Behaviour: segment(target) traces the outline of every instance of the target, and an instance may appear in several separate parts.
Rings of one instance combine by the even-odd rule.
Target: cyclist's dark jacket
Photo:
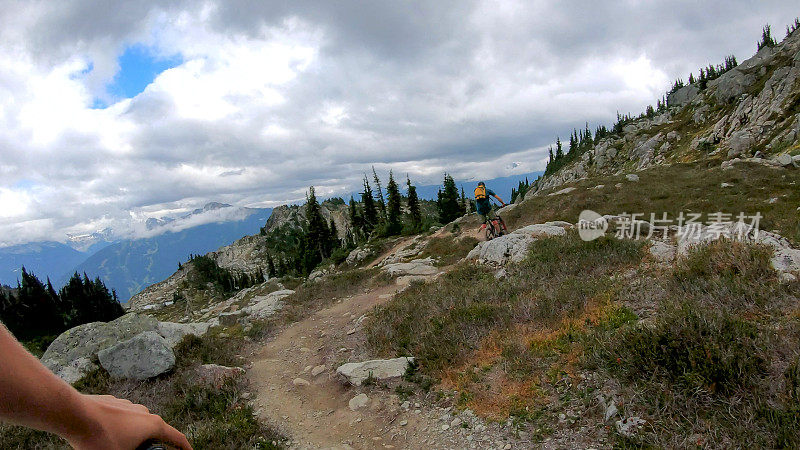
[[[484,215],[488,213],[491,209],[490,196],[497,196],[493,191],[486,188],[486,197],[483,199],[476,199],[476,208],[478,213]]]

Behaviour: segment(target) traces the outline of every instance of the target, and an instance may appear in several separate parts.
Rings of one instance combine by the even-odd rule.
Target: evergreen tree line
[[[340,240],[338,228],[333,220],[326,221],[322,213],[320,204],[316,197],[315,189],[312,185],[308,191],[306,204],[304,205],[306,222],[299,228],[290,224],[285,224],[266,233],[267,238],[266,247],[270,249],[266,256],[267,271],[269,278],[285,276],[306,276],[324,260],[331,259],[338,261],[342,260],[346,257],[348,249],[353,246],[350,230],[346,230],[347,237]],[[344,200],[338,198],[329,200],[333,205],[344,204]]]
[[[530,184],[527,177],[524,181],[520,181],[517,188],[512,188],[511,197],[510,203],[514,203],[517,198],[523,198],[530,187]]]
[[[190,281],[194,282],[196,288],[200,289],[204,289],[208,283],[212,283],[216,287],[224,293],[230,293],[262,283],[265,278],[259,273],[254,274],[242,273],[236,273],[227,269],[220,267],[216,260],[206,255],[190,255],[190,260],[196,270],[190,277]]]
[[[738,66],[738,63],[734,55],[730,55],[725,58],[723,63],[716,66],[712,64],[704,68],[700,68],[698,77],[696,79],[693,73],[690,73],[688,80],[688,85],[696,85],[700,90],[704,90],[707,86],[708,82],[718,78],[725,73]],[[684,79],[678,78],[673,84],[668,94],[672,94],[686,85],[683,80]]]
[[[329,261],[335,264],[341,263],[352,249],[374,238],[387,237],[420,232],[433,222],[423,216],[420,200],[410,178],[406,178],[407,193],[404,197],[391,170],[385,188],[373,167],[371,177],[364,175],[359,201],[353,196],[349,199],[347,212],[349,227],[343,231],[344,237],[340,240],[335,222],[325,220],[313,186],[309,188],[305,210],[306,222],[300,227],[285,224],[268,232],[261,230],[266,237],[265,245],[269,250],[266,256],[267,271],[270,277],[293,276],[306,276],[324,261]],[[445,174],[443,186],[439,191],[436,203],[439,223],[448,223],[469,211],[472,206],[462,187],[460,193],[451,175]],[[336,204],[345,204],[343,200],[337,199]]]
[[[562,167],[574,161],[578,156],[592,148],[601,139],[609,134],[607,129],[601,126],[597,128],[594,137],[587,123],[584,129],[579,131],[574,129],[569,141],[566,154],[563,149],[563,144],[557,136],[555,152],[551,145],[549,149],[549,157],[545,172],[545,176],[549,175],[556,172]]]
[[[793,24],[792,24],[786,28],[786,38],[787,38],[798,29],[800,29],[800,19],[796,18]],[[762,38],[763,40],[763,35]]]
[[[45,284],[23,267],[21,273],[21,277],[16,290],[8,291],[0,290],[0,320],[19,340],[26,341],[43,337],[57,335],[75,326],[96,321],[111,321],[123,315],[124,311],[114,291],[110,291],[99,278],[89,279],[85,272],[82,277],[76,272],[63,287],[57,292],[48,278]]]

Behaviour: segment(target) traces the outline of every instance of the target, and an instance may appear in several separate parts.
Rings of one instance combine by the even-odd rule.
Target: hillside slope
[[[601,175],[611,175],[637,171],[651,167],[709,159],[718,161],[759,156],[764,164],[789,165],[799,160],[800,114],[800,31],[795,31],[776,47],[764,47],[751,58],[707,84],[706,88],[701,90],[697,83],[679,89],[668,96],[668,108],[660,114],[621,122],[619,132],[598,140],[589,150],[575,157],[575,161],[553,174],[543,177],[527,195],[531,196],[583,178]]]

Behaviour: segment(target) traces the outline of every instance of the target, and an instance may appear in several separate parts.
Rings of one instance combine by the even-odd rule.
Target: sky
[[[129,236],[145,218],[181,213],[214,201],[249,207],[270,207],[302,199],[309,184],[323,197],[357,191],[362,175],[373,167],[384,176],[390,170],[421,185],[437,183],[446,171],[458,179],[490,178],[542,170],[552,141],[578,127],[613,124],[617,111],[638,113],[661,97],[675,78],[734,54],[740,62],[753,55],[763,24],[771,23],[778,38],[800,12],[795,1],[748,0],[704,1],[587,0],[561,1],[305,1],[61,0],[57,2],[0,0],[0,197],[0,246],[42,240],[64,241],[66,236],[110,228],[120,237]]]

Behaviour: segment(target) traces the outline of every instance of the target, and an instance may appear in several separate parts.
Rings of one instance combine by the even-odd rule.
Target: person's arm
[[[48,370],[39,360],[32,355],[0,324],[0,420],[53,433],[63,437],[77,450],[110,449],[131,450],[149,439],[159,439],[188,450],[192,447],[184,435],[168,425],[157,415],[150,414],[146,407],[110,396],[95,396],[82,394]]]
[[[504,206],[506,206],[505,202],[497,195],[495,194],[492,195]]]

